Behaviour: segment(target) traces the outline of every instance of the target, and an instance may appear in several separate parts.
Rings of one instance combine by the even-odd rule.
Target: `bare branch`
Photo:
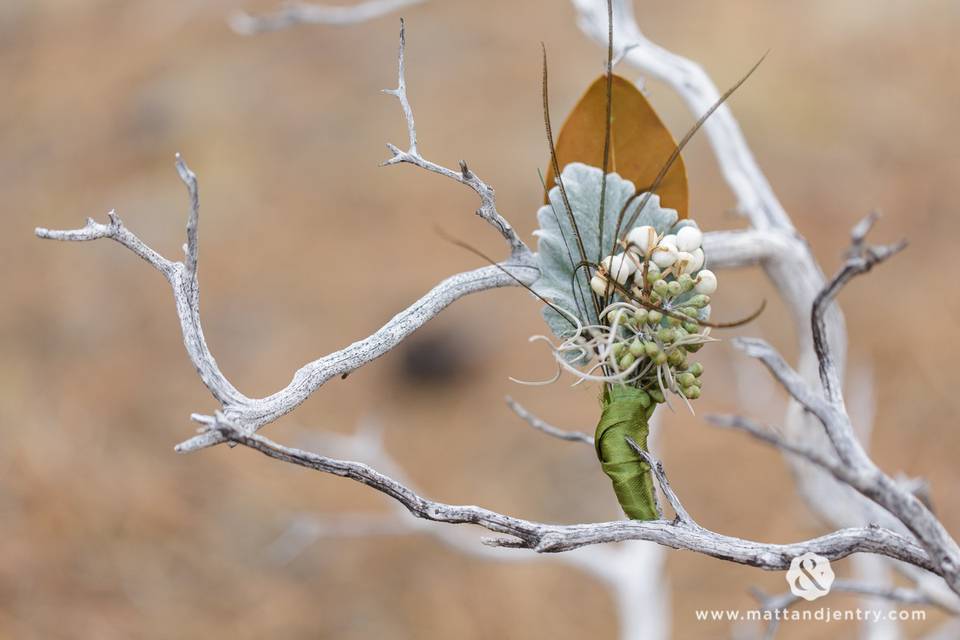
[[[686,510],[679,498],[673,490],[669,482],[664,469],[662,463],[658,460],[650,453],[644,450],[631,438],[627,436],[626,440],[628,444],[637,454],[641,456],[650,467],[656,478],[661,490],[676,514],[676,523],[699,528],[699,526]],[[662,517],[662,511],[658,508]]]
[[[176,153],[176,169],[187,189],[190,202],[190,210],[186,230],[187,242],[184,248],[185,255],[186,277],[196,286],[198,255],[198,231],[199,197],[196,175],[186,164],[179,153]]]
[[[851,442],[841,431],[841,427],[848,423],[845,414],[832,405],[821,395],[812,389],[800,375],[788,365],[779,353],[765,341],[755,338],[734,338],[731,343],[751,357],[758,359],[764,364],[774,377],[802,407],[817,417],[824,427],[835,450],[843,461],[848,462],[856,455],[866,456],[856,441]]]
[[[823,466],[838,479],[886,510],[917,538],[941,569],[940,573],[955,592],[960,593],[960,548],[933,513],[913,493],[877,468],[857,440],[848,417],[844,411],[817,394],[787,365],[775,350],[763,341],[740,339],[736,343],[751,356],[759,358],[795,399],[818,418],[828,434],[836,452],[843,464],[839,465],[826,463],[822,455],[818,456]],[[811,459],[812,452],[806,449],[806,459]]]
[[[792,232],[793,225],[756,162],[737,123],[728,107],[725,103],[717,109],[703,127],[709,141],[720,162],[719,167],[738,201],[737,210],[749,218],[753,227],[761,231],[775,229]],[[613,0],[614,13],[613,22],[615,48],[623,50],[622,60],[670,86],[685,102],[696,118],[705,112],[720,98],[720,93],[705,71],[692,61],[669,51],[650,41],[639,29],[630,0]],[[571,0],[578,13],[578,23],[582,31],[603,47],[608,43],[606,0]]]
[[[67,230],[52,230],[40,227],[35,228],[35,234],[38,238],[74,242],[82,242],[106,238],[114,240],[137,255],[161,273],[168,281],[172,279],[176,263],[165,258],[144,243],[134,234],[125,227],[115,210],[111,210],[108,214],[108,224],[97,223],[93,218],[87,218],[85,226],[79,229]]]
[[[203,383],[222,406],[239,406],[249,402],[223,375],[207,346],[201,326],[199,312],[199,292],[196,282],[196,236],[197,206],[195,181],[178,154],[177,166],[191,196],[191,212],[188,218],[188,238],[186,255],[193,263],[193,274],[189,273],[185,263],[167,260],[127,229],[114,211],[109,212],[109,224],[100,224],[89,218],[83,229],[61,231],[37,228],[34,233],[40,238],[67,241],[86,241],[104,238],[112,239],[139,256],[164,275],[172,289],[186,350]]]
[[[199,290],[196,277],[198,204],[196,178],[178,155],[177,168],[190,194],[191,208],[188,218],[185,262],[172,261],[160,255],[125,227],[116,212],[110,212],[108,224],[100,224],[89,218],[84,228],[72,230],[51,230],[39,227],[34,231],[39,238],[79,242],[105,238],[114,240],[139,256],[164,275],[171,286],[187,352],[203,382],[220,405],[224,416],[235,424],[253,432],[294,409],[330,379],[347,374],[380,357],[455,301],[469,294],[501,287],[517,286],[519,282],[531,284],[539,275],[533,256],[525,249],[503,263],[449,276],[371,335],[344,348],[305,365],[296,372],[287,387],[263,399],[249,398],[237,390],[221,372],[205,341],[199,315]],[[205,431],[177,446],[178,451],[187,452],[224,442],[217,432]],[[209,424],[213,416],[196,414],[191,417],[202,424]],[[190,274],[187,262],[192,263],[194,271]]]
[[[704,235],[703,247],[711,268],[730,268],[747,267],[787,261],[795,262],[804,260],[809,254],[809,250],[805,242],[795,235],[776,230],[760,231],[750,229],[746,230],[709,232]]]
[[[405,28],[405,22],[401,17],[400,40],[398,55],[398,85],[396,89],[386,89],[382,92],[396,97],[400,103],[407,124],[409,144],[407,153],[413,156],[418,156],[416,127],[413,112],[409,102],[406,90],[405,69],[405,49],[406,45]]]
[[[400,41],[398,57],[398,85],[396,89],[383,91],[398,98],[407,124],[409,146],[405,152],[393,144],[386,144],[393,156],[382,164],[389,165],[404,163],[410,164],[451,179],[472,189],[480,198],[481,204],[476,213],[495,228],[509,243],[512,256],[528,255],[530,251],[514,230],[511,225],[497,210],[494,190],[469,169],[465,161],[460,161],[459,171],[454,171],[425,159],[419,152],[417,144],[417,136],[414,116],[407,97],[405,74],[405,52],[406,42],[404,21],[401,19]]]
[[[851,234],[851,246],[845,263],[814,300],[811,312],[811,320],[814,347],[819,363],[819,374],[826,395],[829,401],[836,406],[842,408],[843,404],[840,376],[832,357],[826,337],[826,322],[824,316],[826,310],[843,287],[856,276],[869,272],[873,267],[902,251],[906,246],[906,241],[902,240],[893,244],[881,246],[868,246],[864,244],[866,235],[880,216],[874,211],[856,225]]]
[[[324,384],[335,377],[347,375],[387,353],[455,301],[469,294],[504,287],[516,286],[518,282],[532,283],[539,275],[531,256],[520,261],[485,267],[448,277],[369,336],[305,365],[295,372],[291,381],[284,389],[262,399],[248,399],[244,402],[225,406],[223,412],[232,422],[253,432],[274,421],[297,407]],[[178,452],[186,453],[224,442],[216,432],[207,431],[176,446]]]
[[[523,543],[511,537],[493,541],[481,538],[482,545],[462,527],[438,526],[429,521],[414,517],[398,502],[390,500],[394,513],[382,515],[355,513],[331,515],[298,515],[268,549],[274,560],[283,563],[290,562],[308,546],[319,539],[346,536],[426,535],[459,553],[491,561],[515,563],[549,559],[569,566],[597,579],[609,589],[618,613],[621,640],[656,640],[669,637],[669,594],[664,587],[662,571],[667,549],[653,543],[636,541],[612,545],[594,545],[558,554],[517,553],[512,549],[523,548]],[[310,447],[335,457],[365,462],[421,494],[415,483],[411,483],[401,465],[388,451],[383,440],[383,429],[377,424],[366,421],[355,432],[345,435],[328,431],[311,431],[304,436]]]
[[[564,430],[554,426],[539,418],[527,410],[517,402],[508,396],[505,400],[509,408],[530,426],[537,430],[555,438],[566,441],[583,443],[593,447],[594,443],[593,437],[584,432]]]
[[[765,428],[757,423],[747,418],[733,415],[710,415],[705,418],[716,426],[741,430],[754,438],[771,445],[787,453],[799,456],[826,470],[835,476],[844,474],[844,468],[838,461],[824,457],[818,450],[801,444],[788,442],[782,436],[770,429]]]
[[[763,360],[767,367],[806,411],[798,411],[795,404],[789,408],[785,425],[792,442],[804,442],[824,460],[834,451],[858,481],[860,493],[896,516],[897,521],[916,535],[940,565],[952,590],[960,594],[960,581],[954,573],[960,564],[960,550],[941,524],[915,496],[876,468],[858,441],[843,406],[838,384],[842,376],[846,340],[843,319],[836,305],[829,304],[831,286],[825,286],[823,274],[807,247],[800,251],[760,256],[761,264],[791,310],[796,321],[801,352],[798,373],[786,365],[778,354],[762,341],[739,341],[739,346]],[[723,173],[738,201],[738,209],[747,216],[756,231],[775,232],[799,240],[788,245],[794,247],[804,244],[757,166],[727,105],[720,106],[704,127]],[[652,43],[639,30],[629,0],[614,0],[614,40],[617,45],[631,44],[624,60],[669,84],[683,98],[696,118],[716,100],[719,92],[699,66]],[[863,249],[863,240],[875,217],[870,217],[854,229],[853,266],[840,280],[847,279],[902,249],[902,245],[891,245],[876,253]],[[571,0],[579,12],[581,29],[600,43],[606,44],[606,0]],[[805,467],[796,456],[790,459],[801,483],[819,484],[823,472],[817,466]],[[869,501],[859,509],[845,509],[846,513],[872,513]],[[818,382],[827,389],[827,399],[810,389]],[[834,515],[819,505],[812,504],[821,514]],[[837,495],[843,495],[843,484],[834,485]],[[818,345],[814,350],[814,331]],[[825,376],[820,375],[826,361]]]
[[[251,35],[259,33],[284,29],[299,25],[314,24],[321,24],[339,26],[351,25],[369,21],[391,13],[405,7],[420,4],[424,0],[369,0],[353,5],[338,6],[297,2],[287,3],[275,12],[259,16],[253,16],[245,12],[237,12],[230,16],[228,21],[231,28],[240,35]]]
[[[184,452],[227,441],[249,447],[277,460],[352,479],[387,495],[422,520],[455,524],[476,524],[502,536],[492,544],[552,553],[612,541],[642,540],[765,569],[784,569],[799,554],[812,551],[833,560],[864,551],[900,560],[943,577],[954,592],[960,593],[960,550],[939,521],[914,494],[875,467],[856,438],[844,408],[840,388],[845,339],[842,317],[830,302],[845,282],[903,248],[899,245],[876,248],[864,247],[863,238],[873,221],[864,221],[854,232],[854,251],[841,273],[824,288],[823,275],[756,166],[728,109],[722,106],[705,126],[726,176],[754,230],[708,235],[707,244],[718,266],[762,265],[797,317],[803,353],[796,372],[766,342],[740,339],[743,350],[762,360],[798,403],[823,425],[814,430],[807,415],[785,422],[792,437],[770,442],[821,467],[894,516],[917,540],[892,529],[878,526],[843,528],[824,536],[792,545],[765,544],[722,535],[697,526],[672,490],[661,465],[647,453],[645,457],[678,516],[672,523],[664,520],[551,525],[518,519],[479,507],[444,504],[422,498],[408,486],[368,466],[285,447],[256,434],[256,430],[292,410],[332,377],[346,374],[386,353],[411,333],[458,298],[477,291],[534,282],[538,276],[535,257],[496,208],[494,191],[462,162],[457,172],[422,158],[405,81],[405,27],[401,24],[397,88],[388,92],[399,99],[408,126],[408,150],[387,145],[393,155],[385,164],[408,163],[468,185],[481,198],[478,213],[508,241],[511,251],[509,262],[451,276],[371,336],[301,367],[287,387],[264,399],[250,399],[238,392],[220,372],[207,347],[200,325],[197,262],[198,193],[194,174],[178,159],[177,167],[191,198],[184,263],[165,259],[128,231],[113,212],[107,225],[90,220],[82,229],[64,231],[36,230],[38,237],[71,241],[110,238],[122,244],[162,272],[172,286],[188,355],[222,410],[210,415],[191,416],[203,426],[201,434],[177,447]],[[617,0],[617,41],[636,43],[624,56],[672,84],[698,116],[716,99],[717,92],[701,68],[648,42],[636,26],[628,3]],[[808,342],[816,342],[826,398],[814,389],[817,382]],[[591,12],[603,3],[576,0],[586,30],[592,27]],[[808,447],[793,445],[801,431],[814,438]],[[557,437],[589,442],[588,434],[566,434]],[[815,440],[826,433],[827,444]],[[836,452],[840,465],[826,451]]]
[[[937,571],[924,551],[910,540],[894,532],[878,527],[868,527],[843,529],[821,537],[793,544],[783,545],[760,543],[727,536],[679,521],[621,521],[589,524],[551,525],[514,518],[480,507],[440,503],[423,498],[404,485],[364,464],[336,459],[280,445],[258,434],[247,434],[218,414],[209,427],[218,431],[224,439],[249,447],[280,461],[351,479],[366,485],[398,501],[416,517],[446,524],[475,524],[496,533],[511,536],[516,540],[494,539],[491,544],[533,549],[542,553],[563,552],[589,545],[630,540],[646,540],[676,549],[686,549],[725,560],[770,570],[785,570],[795,556],[810,551],[833,560],[859,552],[877,553],[933,571]]]

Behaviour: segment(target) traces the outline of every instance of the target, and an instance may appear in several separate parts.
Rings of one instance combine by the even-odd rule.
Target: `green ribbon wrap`
[[[632,438],[642,450],[646,451],[649,428],[648,421],[656,406],[645,392],[637,388],[620,385],[611,385],[606,389],[602,398],[602,414],[595,433],[595,448],[603,470],[611,480],[619,502],[625,514],[631,519],[644,520],[654,520],[659,518],[655,505],[653,480],[649,465],[627,444],[626,437]]]

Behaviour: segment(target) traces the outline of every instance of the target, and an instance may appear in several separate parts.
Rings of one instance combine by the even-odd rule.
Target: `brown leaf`
[[[640,192],[648,190],[663,166],[677,147],[677,143],[643,94],[629,81],[614,74],[612,86],[612,108],[611,149],[609,170],[633,182]],[[565,121],[555,145],[559,168],[573,162],[580,162],[596,167],[602,167],[607,100],[606,95],[606,77],[601,75],[588,89]],[[662,206],[676,209],[681,219],[686,218],[688,210],[688,191],[685,167],[681,156],[673,165],[655,192],[660,196]],[[552,165],[548,165],[546,180],[548,187],[553,185],[554,175]]]

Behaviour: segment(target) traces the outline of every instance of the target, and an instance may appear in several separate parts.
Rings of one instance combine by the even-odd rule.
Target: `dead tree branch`
[[[409,163],[469,186],[481,198],[478,214],[504,237],[511,253],[505,262],[449,277],[369,337],[301,367],[287,387],[263,399],[249,399],[234,388],[218,368],[205,343],[200,325],[197,274],[197,180],[182,162],[177,165],[191,197],[185,262],[173,262],[159,255],[128,230],[112,212],[106,225],[91,220],[81,229],[65,231],[36,230],[38,237],[70,241],[111,238],[134,252],[163,274],[172,287],[187,350],[200,376],[222,408],[211,415],[192,415],[203,427],[200,434],[177,447],[182,452],[226,442],[239,444],[281,461],[360,482],[392,498],[420,519],[447,524],[474,524],[506,537],[488,541],[492,545],[555,553],[607,542],[642,540],[768,570],[784,570],[795,556],[810,551],[834,560],[855,553],[871,553],[902,561],[943,577],[954,592],[960,593],[960,550],[934,515],[913,495],[875,467],[858,442],[841,402],[814,389],[804,367],[794,372],[770,346],[757,340],[740,342],[748,353],[762,360],[803,409],[815,418],[841,464],[827,469],[839,479],[891,514],[906,532],[875,525],[843,528],[823,536],[793,544],[768,544],[721,535],[698,526],[670,487],[660,463],[649,457],[663,491],[677,515],[676,520],[628,521],[564,525],[539,523],[513,517],[480,507],[440,503],[420,496],[404,484],[364,464],[343,460],[280,445],[255,432],[293,409],[331,378],[351,372],[387,352],[458,298],[491,288],[532,283],[538,276],[534,256],[497,209],[493,190],[462,163],[458,172],[426,160],[419,151],[412,110],[407,99],[404,72],[405,33],[401,32],[397,89],[390,91],[400,100],[408,126],[409,144],[406,152],[391,144],[392,157],[385,164]],[[727,110],[717,110],[716,139],[715,145],[730,143],[729,151],[739,159],[742,181],[738,197],[755,230],[709,235],[707,243],[717,254],[713,267],[761,263],[794,309],[803,309],[802,336],[819,336],[815,366],[839,381],[844,340],[841,316],[829,302],[845,281],[896,251],[862,248],[847,262],[860,260],[824,288],[822,273],[763,180],[749,165],[749,151],[735,144],[740,133]],[[711,92],[694,90],[712,86],[705,75],[691,78],[681,75],[678,81],[687,97],[705,98]],[[637,46],[625,54],[628,60],[643,56],[644,48]],[[773,238],[773,246],[785,248],[783,254],[773,252],[760,239]],[[651,50],[664,60],[677,63],[676,57],[661,50]],[[814,324],[823,323],[819,330],[807,322],[812,307]],[[691,72],[689,64],[676,70]]]
[[[284,29],[298,25],[321,24],[339,26],[351,25],[369,21],[407,7],[421,3],[424,0],[368,0],[357,4],[341,6],[300,2],[292,2],[286,3],[273,13],[256,16],[241,11],[230,16],[229,23],[232,29],[240,35],[248,35]]]

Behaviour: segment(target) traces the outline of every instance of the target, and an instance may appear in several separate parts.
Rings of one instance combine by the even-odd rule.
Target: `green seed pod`
[[[701,349],[704,343],[694,343],[692,344],[685,345],[686,350],[691,353],[695,353]]]
[[[673,281],[668,284],[667,290],[670,296],[675,296],[679,295],[682,291],[682,287],[678,281]]]
[[[689,334],[698,333],[699,329],[699,325],[694,322],[684,322],[683,327]]]
[[[652,326],[655,326],[659,324],[663,318],[663,314],[658,311],[654,310],[650,310],[647,315],[647,323]]]
[[[654,401],[658,403],[664,403],[665,399],[662,392],[658,389],[651,389],[647,391],[647,392]]]
[[[676,332],[671,328],[662,328],[657,332],[657,336],[664,344],[670,343],[674,341],[676,337]]]
[[[672,350],[668,355],[668,362],[671,366],[682,369],[683,367],[686,356],[685,350],[677,348]]]
[[[689,366],[688,371],[697,377],[701,376],[703,372],[703,365],[699,362],[694,362]]]
[[[644,351],[648,357],[653,358],[657,356],[660,352],[660,347],[654,342],[646,342],[644,345]]]
[[[636,357],[629,351],[619,358],[619,365],[622,370],[628,369],[636,360]]]
[[[647,282],[652,285],[658,281],[662,278],[661,272],[659,267],[657,267],[654,263],[650,262],[647,274]]]
[[[612,354],[615,358],[619,358],[622,354],[626,345],[622,342],[618,342],[613,345],[611,350]]]
[[[668,326],[673,327],[678,327],[682,324],[682,320],[676,317],[672,316],[667,316],[666,319]]]
[[[710,302],[710,297],[706,295],[702,294],[696,294],[686,303],[694,307],[701,308],[706,307]]]
[[[642,390],[638,390],[637,396],[637,400],[643,408],[649,408],[653,401],[650,396],[646,392]]]
[[[664,280],[660,279],[653,283],[653,291],[662,296],[667,295],[669,288],[668,283]]]
[[[653,358],[654,362],[659,365],[666,363],[668,358],[667,354],[661,351]]]
[[[634,313],[634,319],[639,323],[645,323],[648,313],[646,309],[641,307],[637,309]]]
[[[678,279],[682,292],[688,292],[694,288],[695,282],[691,275],[684,273]]]
[[[694,307],[687,306],[680,309],[681,313],[691,318],[698,319],[699,317],[699,310]]]
[[[696,399],[700,397],[701,391],[699,387],[691,385],[683,388],[683,394],[689,399]]]
[[[639,338],[635,338],[629,345],[629,351],[632,355],[636,357],[640,357],[645,354],[644,344]]]
[[[685,387],[694,386],[697,379],[693,374],[688,372],[684,372],[676,376],[677,381],[681,386]]]

